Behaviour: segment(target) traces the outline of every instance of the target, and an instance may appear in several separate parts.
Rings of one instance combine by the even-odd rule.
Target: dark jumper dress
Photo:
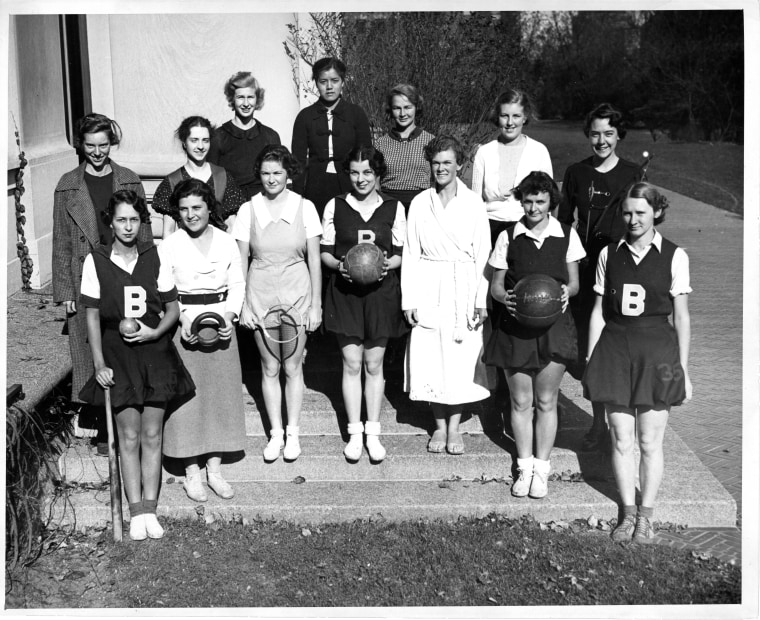
[[[496,319],[493,324],[492,334],[485,348],[484,359],[486,364],[510,369],[526,371],[539,370],[546,366],[550,361],[565,364],[577,356],[577,340],[575,324],[569,311],[564,312],[553,325],[547,328],[532,328],[524,326],[508,313],[504,304],[494,300]],[[508,234],[507,263],[509,267],[505,275],[505,289],[511,290],[520,279],[530,274],[543,274],[551,276],[562,284],[568,284],[568,275],[566,259],[570,236],[570,228],[562,224],[564,238],[549,236],[544,241],[541,248],[537,248],[533,240],[525,235],[514,236],[514,227],[501,234]]]
[[[138,407],[148,404],[161,406],[174,397],[190,393],[196,389],[192,379],[182,363],[174,346],[169,331],[155,341],[129,344],[122,339],[118,329],[119,322],[125,317],[125,287],[140,287],[145,293],[146,312],[138,319],[153,329],[158,326],[163,303],[177,300],[177,289],[159,293],[157,284],[160,262],[156,248],[151,242],[138,244],[138,260],[131,275],[110,260],[111,246],[98,246],[93,251],[93,258],[101,290],[100,300],[82,295],[84,306],[99,309],[103,354],[106,365],[112,369],[115,385],[110,388],[112,406],[117,409],[129,406]],[[105,404],[104,390],[92,375],[78,394],[83,401],[101,406]]]
[[[347,281],[337,272],[331,272],[325,292],[324,309],[324,323],[327,330],[335,333],[367,340],[399,337],[408,331],[401,309],[400,286],[397,270],[390,270],[382,281],[364,286]],[[366,223],[357,211],[350,206],[343,195],[335,198],[334,224],[336,237],[334,246],[322,245],[321,251],[331,253],[340,260],[359,241],[359,230],[370,230],[375,234],[374,243],[389,256],[401,253],[401,248],[392,245],[392,230],[397,210],[398,201],[385,197]]]

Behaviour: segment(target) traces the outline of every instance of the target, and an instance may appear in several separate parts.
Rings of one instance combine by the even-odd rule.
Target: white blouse
[[[171,267],[174,281],[180,295],[189,294],[219,293],[227,291],[228,295],[225,302],[206,305],[184,305],[180,300],[180,309],[188,314],[191,319],[203,312],[211,311],[223,314],[229,312],[239,317],[243,302],[245,290],[245,282],[243,278],[239,249],[234,237],[212,226],[208,226],[212,233],[212,241],[207,255],[205,257],[191,239],[185,230],[179,229],[163,240],[158,249],[161,262]]]

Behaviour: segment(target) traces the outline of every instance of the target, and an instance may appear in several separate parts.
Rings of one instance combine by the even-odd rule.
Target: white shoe
[[[280,428],[281,429],[272,429],[270,433],[270,438],[263,452],[263,457],[266,462],[272,462],[278,459],[281,451],[285,445],[283,440],[284,430]]]
[[[379,422],[373,422],[369,421],[365,423],[366,445],[369,455],[371,461],[376,462],[382,462],[386,456],[386,450],[380,442],[379,438],[381,430],[381,426]]]
[[[131,539],[137,541],[146,539],[147,535],[145,517],[144,513],[131,517],[130,523],[130,530],[129,534]]]
[[[548,479],[550,471],[550,465],[549,461],[543,461],[538,459],[534,459],[533,477],[530,486],[529,495],[531,498],[540,499],[546,496],[548,492]]]
[[[202,483],[201,474],[197,473],[198,474],[187,475],[183,484],[183,487],[188,497],[193,500],[199,502],[203,502],[207,501],[208,497]]]
[[[234,495],[234,490],[231,486],[222,476],[220,472],[211,472],[207,471],[207,481],[208,485],[217,495],[223,499],[231,499]]]
[[[343,452],[346,459],[351,462],[356,462],[360,459],[363,449],[363,432],[364,428],[363,423],[359,422],[357,423],[349,423],[347,428],[349,435],[349,442],[345,447]]]
[[[301,452],[299,437],[299,427],[288,425],[286,429],[286,437],[285,446],[283,452],[283,458],[287,461],[294,461],[300,456]]]
[[[516,497],[524,497],[528,495],[532,481],[533,475],[533,457],[523,459],[519,458],[517,460],[517,471],[518,475],[513,484],[511,490],[511,494]]]
[[[155,513],[146,513],[143,515],[144,519],[144,523],[147,534],[148,537],[152,539],[158,539],[162,538],[164,534],[164,530],[158,521]]]

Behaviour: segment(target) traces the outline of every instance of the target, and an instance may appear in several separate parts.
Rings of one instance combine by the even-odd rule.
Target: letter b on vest
[[[643,314],[645,307],[646,290],[640,284],[624,284],[623,288],[621,309],[623,316],[639,316]]]
[[[357,233],[357,243],[374,243],[375,239],[375,235],[374,231],[366,229],[360,229]]]
[[[140,286],[124,286],[124,317],[138,318],[143,316],[147,312],[146,299],[146,292],[144,288]]]

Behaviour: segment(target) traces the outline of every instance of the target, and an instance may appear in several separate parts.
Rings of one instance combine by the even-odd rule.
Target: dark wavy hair
[[[630,187],[627,191],[624,200],[629,198],[644,199],[651,206],[654,211],[661,210],[660,216],[655,217],[654,224],[657,225],[664,221],[666,212],[670,205],[668,199],[663,195],[652,185],[646,182],[637,182]]]
[[[453,150],[456,156],[456,161],[458,165],[463,165],[465,158],[465,152],[464,148],[459,140],[452,136],[446,135],[440,135],[431,140],[424,148],[424,155],[427,162],[431,163],[436,154],[450,149]]]
[[[187,117],[183,120],[175,131],[175,135],[182,144],[184,149],[184,142],[189,138],[192,128],[197,127],[206,128],[209,132],[209,138],[213,137],[215,129],[214,125],[207,119],[204,117],[195,115]]]
[[[589,137],[591,125],[594,120],[601,119],[608,119],[610,126],[617,129],[618,137],[621,140],[625,138],[627,131],[627,124],[624,120],[623,113],[609,103],[601,103],[588,113],[585,119],[584,126],[584,133],[586,137]]]
[[[110,145],[114,146],[120,144],[122,137],[122,132],[120,127],[116,121],[110,119],[104,115],[96,113],[91,113],[78,120],[75,126],[74,147],[79,150],[83,143],[84,135],[102,132],[106,133],[108,137]]]
[[[179,203],[181,199],[191,196],[195,196],[200,197],[207,206],[209,210],[209,222],[221,230],[226,231],[228,226],[224,223],[224,218],[220,215],[221,208],[215,196],[214,192],[208,184],[195,178],[191,178],[182,181],[175,186],[170,198],[170,204],[174,212],[175,219],[179,220]]]
[[[112,223],[116,208],[120,204],[127,204],[132,206],[139,215],[141,224],[149,224],[151,220],[151,216],[144,198],[132,190],[125,189],[116,191],[110,198],[106,208],[102,214],[102,218],[105,224],[109,225]]]
[[[234,100],[236,88],[253,88],[256,96],[256,104],[254,108],[255,111],[262,109],[264,104],[265,89],[261,87],[258,81],[250,72],[244,71],[239,71],[234,74],[225,82],[224,89],[224,93],[230,108],[234,108]]]
[[[349,173],[351,162],[362,162],[366,160],[373,171],[378,178],[383,177],[387,171],[387,167],[383,153],[379,151],[372,146],[362,145],[353,148],[342,162],[342,166],[345,171]]]
[[[394,96],[402,96],[407,98],[411,104],[415,106],[415,122],[423,116],[424,108],[424,98],[418,91],[416,87],[410,84],[401,83],[396,85],[389,90],[386,99],[386,113],[389,118],[392,118],[392,101]]]
[[[489,120],[498,127],[500,114],[502,105],[511,104],[517,104],[522,106],[525,118],[524,125],[528,124],[530,120],[535,120],[536,116],[535,108],[530,97],[525,91],[509,88],[498,95],[489,113]]]
[[[333,57],[327,57],[317,60],[312,67],[312,78],[316,83],[321,73],[334,69],[342,79],[345,80],[347,69],[346,65],[340,59]]]
[[[256,177],[260,176],[263,163],[269,161],[278,162],[285,170],[289,178],[291,179],[298,175],[301,171],[301,165],[285,146],[279,145],[267,145],[259,154],[254,164],[254,173]]]
[[[544,193],[548,193],[550,198],[550,210],[554,209],[559,205],[561,198],[561,193],[555,181],[546,173],[542,171],[532,171],[521,181],[513,191],[516,198],[522,202],[523,198],[533,194]]]

